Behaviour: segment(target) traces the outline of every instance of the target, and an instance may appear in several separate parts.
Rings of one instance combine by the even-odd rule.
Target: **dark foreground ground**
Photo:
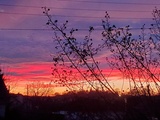
[[[7,104],[6,111],[5,120],[160,120],[160,96],[125,96],[121,96],[121,97],[113,95],[109,93],[104,92],[98,93],[100,92],[80,92],[78,93],[70,93],[63,95],[57,95],[53,97],[33,97],[23,96],[19,94],[17,95],[12,94],[10,97],[9,103]]]

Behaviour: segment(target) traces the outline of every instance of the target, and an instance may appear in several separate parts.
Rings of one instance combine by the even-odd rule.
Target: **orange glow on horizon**
[[[48,83],[52,82],[52,84],[50,84],[50,88],[51,86],[54,90],[54,93],[58,92],[61,93],[65,92],[67,88],[60,85],[54,84],[54,82],[52,80],[54,79],[51,73],[52,73],[52,68],[51,70],[52,64],[53,63],[47,63],[41,62],[43,63],[25,63],[15,64],[12,68],[8,68],[8,73],[6,73],[6,79],[9,79],[6,82],[7,86],[11,87],[10,88],[10,91],[14,93],[19,93],[26,94],[26,86],[35,82],[39,82],[38,81],[47,85]],[[113,79],[109,81],[112,81],[114,79],[119,81],[120,77],[120,73],[118,71],[114,71],[111,77]],[[103,71],[107,73],[111,71],[109,70],[105,70]],[[118,87],[118,84],[114,84],[117,86],[114,87]]]
[[[65,92],[66,92],[67,88],[69,90],[66,86],[62,84],[58,84],[54,82],[55,77],[51,74],[52,72],[52,63],[44,62],[40,63],[31,63],[15,64],[11,69],[10,67],[8,73],[6,73],[6,84],[11,93],[20,93],[24,95],[27,95],[27,86],[29,86],[36,89],[39,84],[41,86],[39,86],[42,90],[46,90],[47,88],[47,87],[53,92],[49,92],[51,93],[46,95],[54,95],[55,93],[59,93],[61,94]],[[113,87],[113,89],[120,91],[128,91],[130,86],[129,85],[129,80],[123,77],[119,70],[114,70],[106,69],[101,71],[107,76],[108,83]],[[74,84],[81,87],[85,90],[87,90],[89,85],[85,80],[83,83],[82,81],[84,80],[80,77],[77,76],[79,76],[78,73],[75,80],[80,80],[80,81],[74,82],[74,80],[73,80],[69,82],[73,82],[70,87],[72,86],[74,90]],[[147,85],[144,80],[144,86],[148,86]],[[134,87],[134,84],[132,84],[132,87]],[[77,89],[79,87],[75,87],[76,90]],[[151,83],[152,85],[155,83]],[[81,86],[81,81],[82,83],[82,85]],[[69,77],[72,78],[72,76]]]

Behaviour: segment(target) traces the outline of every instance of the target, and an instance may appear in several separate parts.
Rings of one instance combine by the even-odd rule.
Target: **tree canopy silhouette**
[[[119,70],[122,74],[123,78],[129,81],[130,91],[134,91],[131,89],[135,89],[136,93],[135,95],[150,95],[155,92],[159,93],[159,65],[160,50],[159,49],[160,45],[159,36],[159,11],[156,7],[153,11],[153,18],[154,24],[151,24],[151,28],[148,34],[145,29],[145,23],[141,29],[141,33],[138,38],[132,35],[130,29],[132,28],[128,25],[122,28],[117,28],[116,25],[112,25],[110,21],[110,16],[106,11],[105,19],[102,20],[102,42],[96,46],[94,43],[94,38],[92,38],[92,32],[94,31],[94,27],[89,27],[88,35],[84,36],[84,40],[78,40],[75,35],[78,30],[73,28],[69,30],[68,27],[68,21],[62,24],[58,23],[58,20],[53,20],[51,15],[49,13],[50,9],[44,7],[44,14],[48,17],[48,21],[46,24],[52,28],[54,35],[54,41],[56,44],[55,49],[56,47],[57,53],[53,57],[54,64],[53,69],[53,75],[58,79],[54,81],[69,87],[69,89],[73,89],[75,86],[81,89],[80,85],[85,80],[90,87],[96,90],[106,90],[116,95],[116,92],[113,88],[108,81],[108,77],[103,71],[100,67],[100,62],[96,59],[99,54],[106,51],[106,62],[110,67],[111,69],[115,69]]]
[[[131,95],[138,96],[140,97],[139,101],[145,101],[146,97],[148,105],[147,108],[145,103],[142,107],[148,109],[148,116],[143,119],[148,119],[147,117],[151,117],[159,118],[159,113],[151,95],[158,94],[160,93],[159,85],[160,77],[159,79],[160,73],[159,59],[160,57],[160,38],[159,34],[160,30],[160,11],[156,7],[153,11],[153,23],[150,28],[148,33],[145,28],[145,23],[141,29],[141,34],[137,37],[131,33],[131,27],[128,25],[122,28],[117,27],[111,24],[109,14],[106,12],[105,18],[102,21],[102,28],[101,36],[102,34],[101,42],[97,45],[95,45],[96,41],[92,36],[92,32],[94,31],[94,27],[89,27],[88,31],[88,35],[84,36],[84,39],[79,40],[76,36],[76,32],[79,30],[74,28],[70,29],[68,27],[68,21],[62,24],[59,23],[58,20],[53,20],[51,15],[49,13],[50,9],[44,7],[44,13],[48,19],[47,25],[50,26],[53,31],[54,35],[54,41],[56,45],[56,54],[54,54],[53,59],[54,64],[53,69],[53,74],[55,83],[61,84],[67,87],[72,91],[76,89],[83,89],[83,85],[89,85],[89,87],[97,91],[101,91],[109,92],[117,96],[117,92],[115,90],[110,84],[108,80],[110,73],[106,75],[101,67],[100,61],[96,58],[103,53],[101,52],[105,53],[106,59],[106,63],[111,69],[115,69],[120,71],[122,75],[122,78],[129,82],[129,91]],[[116,119],[131,119],[129,118],[138,119],[142,118],[133,118],[133,116],[138,117],[139,112],[133,112],[133,108],[135,111],[139,111],[138,109],[133,107],[131,111],[126,110],[125,114],[122,118],[120,114],[119,114],[113,109],[114,114]],[[114,101],[113,97],[109,98],[99,92],[98,92],[99,96],[107,103]],[[127,98],[124,99],[125,110],[129,104],[127,102]],[[147,96],[142,98],[142,95]],[[109,114],[105,115],[109,117]]]

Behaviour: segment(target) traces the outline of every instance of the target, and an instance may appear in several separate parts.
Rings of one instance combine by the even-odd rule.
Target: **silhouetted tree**
[[[4,77],[4,73],[3,75],[1,68],[0,70],[0,96],[3,100],[4,99],[8,96],[8,91],[4,82],[5,78]]]
[[[110,56],[107,56],[107,62],[113,67],[117,69],[122,73],[124,77],[130,81],[130,89],[132,89],[132,85],[136,90],[138,95],[140,92],[138,88],[142,88],[144,96],[146,94],[150,95],[149,90],[152,89],[156,89],[156,92],[159,93],[159,86],[158,82],[160,81],[159,76],[160,71],[159,70],[159,60],[160,56],[159,43],[159,39],[154,39],[155,36],[157,38],[158,34],[156,32],[158,29],[159,31],[158,22],[159,24],[158,15],[159,14],[157,9],[156,8],[153,12],[153,16],[156,23],[157,24],[152,24],[152,28],[149,29],[152,30],[148,33],[145,32],[145,25],[141,28],[141,32],[142,34],[137,38],[133,37],[131,32],[130,31],[130,27],[129,25],[124,28],[118,28],[117,29],[115,25],[112,26],[108,21],[110,16],[106,15],[106,19],[103,23],[105,27],[103,32],[102,33],[104,42],[103,47],[108,49],[109,52],[110,50]],[[148,89],[145,89],[146,86]]]
[[[63,25],[59,25],[58,20],[53,21],[51,17],[48,12],[50,11],[45,6],[44,8],[44,13],[48,18],[48,22],[45,24],[50,25],[54,32],[54,40],[56,44],[57,53],[53,57],[54,64],[53,71],[53,75],[58,79],[56,82],[67,85],[73,85],[71,84],[77,85],[82,84],[82,81],[86,81],[93,89],[97,90],[99,86],[99,88],[107,90],[115,94],[116,93],[112,87],[109,83],[107,78],[102,72],[99,66],[99,62],[96,60],[96,56],[99,51],[101,46],[99,44],[96,48],[93,44],[94,44],[91,35],[94,29],[95,28],[91,27],[90,26],[88,35],[85,36],[84,40],[79,41],[75,36],[74,33],[75,33],[79,30],[73,28],[68,32],[67,26],[68,22],[67,20]]]
[[[100,62],[96,58],[101,52],[106,51],[106,64],[110,65],[112,69],[116,69],[120,71],[125,79],[129,81],[130,88],[130,92],[134,92],[134,94],[140,96],[140,95],[151,96],[151,91],[157,90],[155,91],[160,94],[159,85],[160,78],[159,80],[160,73],[159,69],[160,47],[160,38],[159,34],[160,30],[159,28],[160,24],[160,12],[156,7],[153,11],[153,19],[156,23],[151,25],[150,31],[147,33],[145,29],[145,24],[141,29],[141,34],[137,37],[133,36],[130,31],[131,27],[128,25],[122,28],[117,28],[116,25],[112,25],[109,21],[110,17],[107,12],[104,20],[102,20],[102,40],[103,42],[96,46],[93,39],[91,35],[95,28],[91,27],[90,26],[88,35],[84,37],[81,41],[76,38],[75,35],[78,29],[67,29],[68,21],[63,24],[58,23],[58,20],[53,20],[51,15],[49,13],[50,9],[44,8],[44,14],[48,17],[48,21],[46,24],[52,28],[54,35],[54,42],[56,43],[56,47],[57,53],[53,57],[54,64],[53,69],[53,74],[55,78],[55,82],[66,85],[70,88],[69,85],[77,85],[82,83],[80,82],[85,80],[89,86],[96,90],[109,91],[115,95],[117,94],[113,88],[108,82],[108,78],[103,72],[100,68]]]
[[[8,104],[9,102],[9,94],[4,82],[4,75],[1,70],[0,68],[0,119],[4,120],[6,117]]]
[[[53,95],[54,91],[53,92],[53,87],[51,83],[52,82],[47,83],[36,81],[38,82],[35,81],[29,84],[27,84],[27,88],[26,89],[27,95],[32,96],[48,96]]]

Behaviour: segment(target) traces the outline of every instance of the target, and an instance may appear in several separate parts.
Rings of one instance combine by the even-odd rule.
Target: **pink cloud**
[[[10,65],[9,72],[8,74],[11,75],[11,76],[19,81],[19,80],[22,81],[26,81],[35,80],[33,79],[37,80],[38,77],[40,81],[48,78],[48,80],[50,80],[52,71],[51,72],[51,68],[52,64],[51,63],[43,62],[38,62],[36,63],[26,63],[14,64]]]

